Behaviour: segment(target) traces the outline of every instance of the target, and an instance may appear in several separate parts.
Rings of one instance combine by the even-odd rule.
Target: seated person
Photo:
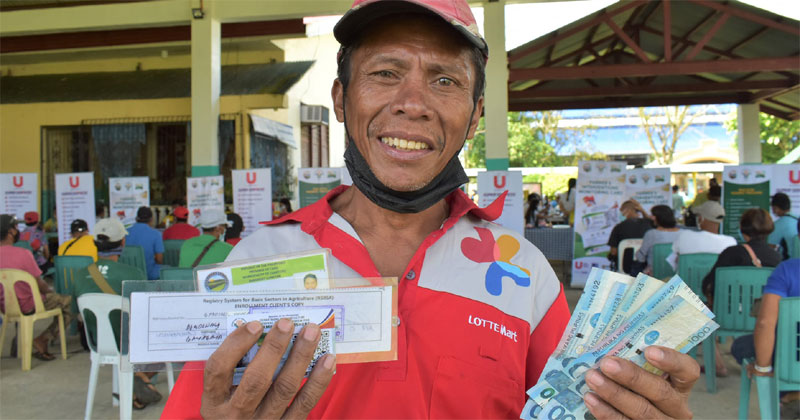
[[[151,208],[142,206],[137,211],[136,223],[128,229],[128,233],[126,240],[126,245],[137,245],[143,248],[148,279],[152,280],[160,278],[160,266],[163,262],[163,257],[164,249],[162,237],[160,232],[152,227],[154,222],[153,213]]]
[[[719,234],[720,226],[725,216],[725,212],[722,206],[718,202],[712,201],[708,201],[696,209],[696,218],[699,231],[688,229],[683,229],[679,231],[676,238],[673,243],[672,253],[666,260],[672,265],[673,269],[677,269],[677,263],[680,256],[684,254],[705,253],[719,254],[727,248],[736,245],[736,240],[730,236]]]
[[[228,213],[227,218],[229,227],[225,231],[225,242],[230,244],[234,246],[242,239],[241,234],[245,229],[242,218],[236,213]]]
[[[35,260],[40,269],[45,272],[51,267],[49,245],[46,236],[39,223],[39,212],[31,211],[25,213],[24,218],[26,227],[21,233],[20,240],[29,243],[34,253]]]
[[[654,244],[670,243],[674,242],[680,230],[677,225],[672,209],[665,205],[656,205],[651,210],[652,215],[651,218],[657,228],[648,230],[644,235],[642,244],[635,256],[635,260],[640,263],[645,265],[643,272],[648,275],[652,274],[653,262],[654,257],[653,248]],[[634,272],[631,274],[639,274]]]
[[[796,258],[785,261],[778,265],[770,276],[764,289],[755,327],[753,334],[742,336],[735,339],[731,348],[731,353],[739,364],[743,364],[743,359],[755,359],[753,363],[748,364],[745,368],[749,377],[756,376],[773,376],[773,359],[776,336],[776,329],[779,313],[779,303],[781,298],[796,297],[800,296],[800,259]],[[795,408],[800,397],[800,392],[796,391],[783,395],[781,399],[783,404],[787,404],[794,400]],[[780,418],[795,418],[786,416]]]
[[[791,207],[791,199],[784,193],[776,193],[771,200],[771,205],[772,213],[779,217],[774,222],[775,230],[767,237],[767,242],[778,250],[784,260],[788,259],[792,251],[791,248],[793,244],[794,237],[798,235],[798,218],[794,215],[790,213]]]
[[[226,228],[230,225],[225,215],[221,210],[213,209],[204,210],[199,219],[199,224],[203,232],[202,235],[186,240],[181,247],[179,263],[179,267],[194,267],[201,265],[223,262],[234,247],[232,245],[221,240],[224,236]]]
[[[58,256],[78,255],[91,256],[95,262],[98,256],[96,247],[88,231],[88,223],[82,219],[75,219],[70,225],[71,239],[58,247]]]
[[[187,223],[189,215],[189,212],[187,208],[182,206],[178,206],[173,211],[175,223],[164,230],[162,236],[163,240],[186,240],[200,235],[200,231],[195,227]]]
[[[642,238],[648,230],[652,229],[653,225],[647,213],[641,205],[635,200],[631,199],[622,203],[619,210],[626,219],[614,227],[610,235],[608,244],[610,247],[608,257],[614,265],[617,260],[617,249],[620,242],[625,239],[635,239]],[[631,252],[623,256],[623,264],[622,271],[626,273],[630,273],[633,259],[633,253]]]

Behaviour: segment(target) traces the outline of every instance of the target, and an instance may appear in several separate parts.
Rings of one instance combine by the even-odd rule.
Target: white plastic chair
[[[91,346],[92,342],[88,328],[88,323],[84,322],[84,326],[87,338],[90,343],[91,359],[91,368],[84,420],[90,419],[97,385],[97,379],[100,365],[114,365],[112,384],[112,392],[119,395],[119,401],[112,397],[113,406],[120,405],[120,420],[130,419],[132,414],[133,392],[133,372],[124,372],[120,370],[120,361],[121,355],[114,337],[112,325],[108,315],[115,310],[122,310],[123,298],[117,295],[101,293],[88,293],[80,296],[77,301],[80,313],[85,315],[85,310],[93,313],[96,319],[96,347]],[[171,363],[167,363],[167,371],[169,391],[171,392],[174,384],[174,377]]]
[[[617,249],[617,254],[618,258],[617,269],[618,272],[623,273],[623,259],[626,249],[631,249],[634,256],[641,247],[643,240],[644,239],[639,238],[635,239],[625,239],[619,242]]]

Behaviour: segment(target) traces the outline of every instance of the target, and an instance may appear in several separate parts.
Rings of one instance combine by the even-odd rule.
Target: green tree
[[[764,113],[759,113],[760,129],[760,137],[762,157],[762,163],[774,163],[780,159],[800,145],[800,120],[790,121]],[[725,126],[728,131],[736,131],[738,128],[738,120],[735,116],[726,122]]]
[[[581,143],[581,138],[591,127],[564,128],[559,126],[561,113],[553,111],[543,111],[541,112],[508,112],[508,143],[509,163],[510,167],[534,167],[561,166],[574,164],[575,158],[571,156],[559,156],[559,152],[572,145],[577,151]],[[465,161],[468,167],[485,167],[485,120],[481,118],[474,138],[466,143]],[[597,156],[604,158],[604,156],[587,152],[582,152],[578,154]]]

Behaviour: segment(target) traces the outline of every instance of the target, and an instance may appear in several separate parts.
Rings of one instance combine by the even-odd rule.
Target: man
[[[179,263],[179,267],[194,267],[201,265],[223,262],[234,247],[224,241],[224,235],[229,223],[224,213],[221,210],[213,209],[203,211],[199,219],[199,225],[202,229],[203,234],[199,236],[186,240],[181,247]]]
[[[724,219],[725,213],[724,209],[720,203],[715,201],[707,201],[695,209],[699,231],[687,229],[681,230],[677,238],[673,243],[672,252],[667,260],[674,269],[677,269],[677,263],[681,254],[704,253],[710,253],[719,254],[728,247],[734,246],[738,243],[733,237],[725,235],[719,234],[720,225]]]
[[[680,193],[678,184],[672,187],[672,207],[675,219],[680,220],[681,219],[682,211],[685,206],[684,196]]]
[[[238,361],[261,335],[261,325],[254,322],[236,330],[207,361],[205,375],[184,369],[161,416],[168,418],[201,415],[206,418],[291,417],[362,418],[498,417],[518,418],[527,388],[536,381],[545,362],[559,340],[570,315],[559,282],[542,253],[520,235],[487,221],[500,216],[503,200],[481,210],[457,187],[468,180],[456,157],[466,138],[473,137],[483,108],[483,78],[487,49],[465,0],[403,2],[359,0],[333,30],[341,45],[339,75],[332,89],[336,117],[346,125],[348,141],[345,158],[354,186],[340,186],[321,200],[249,235],[237,245],[228,260],[331,247],[333,276],[395,277],[400,278],[398,320],[399,351],[396,361],[349,364],[336,367],[333,354],[322,357],[301,389],[301,380],[320,335],[317,325],[303,327],[286,363],[273,383],[271,375],[292,334],[292,321],[283,318],[267,334],[255,360],[248,367],[239,386],[231,393],[232,372]],[[691,358],[671,350],[650,348],[645,355],[670,373],[671,383],[619,359],[606,359],[604,371],[588,375],[595,393],[586,397],[596,417],[608,417],[619,410],[629,417],[656,417],[659,409],[673,417],[688,417],[686,396],[700,369]],[[515,247],[502,247],[507,259],[529,275],[512,282],[488,274],[497,240]],[[468,324],[470,316],[486,319],[516,333],[516,341],[493,330]],[[651,404],[624,387],[661,402]],[[635,377],[646,381],[637,386],[624,378]]]
[[[148,207],[142,206],[137,211],[136,223],[128,230],[128,235],[125,242],[129,245],[137,245],[143,247],[148,279],[152,280],[159,279],[160,275],[160,266],[163,262],[163,257],[164,249],[162,237],[159,231],[153,228],[153,215],[152,210]]]
[[[34,253],[34,257],[39,268],[45,273],[52,265],[49,260],[50,256],[48,242],[45,234],[39,225],[39,214],[35,211],[30,211],[25,213],[24,218],[26,227],[21,233],[20,240],[29,243]]]
[[[644,208],[635,199],[624,201],[620,207],[620,212],[625,219],[614,227],[610,233],[608,244],[610,248],[608,258],[614,264],[618,259],[618,247],[620,242],[625,239],[636,239],[643,238],[645,233],[654,227],[652,221]],[[632,251],[623,255],[623,265],[622,270],[626,273],[631,273],[634,256]],[[640,271],[645,267],[641,267]]]
[[[192,226],[187,223],[189,214],[187,207],[179,206],[174,209],[173,214],[175,221],[175,223],[163,231],[163,240],[186,240],[200,235],[200,231],[196,227]]]
[[[721,197],[721,188],[717,182],[715,178],[709,178],[709,187],[707,191],[704,191],[697,194],[691,205],[692,211],[706,202],[710,200],[719,202]]]
[[[42,273],[29,250],[14,246],[20,235],[18,228],[18,222],[13,215],[2,214],[0,218],[0,269],[16,269],[25,271],[35,278],[42,297],[42,301],[46,310],[61,308],[65,326],[68,326],[72,319],[72,314],[70,310],[70,296],[57,295],[41,277]],[[49,361],[56,358],[48,351],[49,344],[52,339],[57,337],[58,331],[58,319],[54,317],[52,322],[45,331],[33,340],[34,351],[33,356],[40,360]],[[29,314],[35,311],[34,299],[31,288],[27,284],[17,283],[14,288],[22,313]],[[3,294],[0,289],[0,305],[5,312],[5,302]],[[16,343],[16,339],[12,342]]]
[[[794,241],[794,237],[798,235],[798,217],[790,213],[791,207],[791,201],[787,194],[778,192],[774,195],[771,201],[772,213],[779,217],[774,222],[774,230],[768,237],[767,242],[776,247],[783,260],[789,259],[792,251],[791,247]]]
[[[59,246],[57,255],[62,256],[74,255],[85,256],[90,256],[97,262],[97,249],[88,230],[88,223],[82,219],[75,219],[70,225],[71,239]]]

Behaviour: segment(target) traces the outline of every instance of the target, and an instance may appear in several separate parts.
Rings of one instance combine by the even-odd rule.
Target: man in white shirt
[[[681,254],[704,253],[713,253],[718,254],[728,247],[733,246],[737,244],[736,240],[730,236],[719,234],[719,228],[725,216],[725,211],[718,201],[708,201],[694,209],[700,231],[686,230],[681,231],[674,243],[672,248],[673,252],[667,259],[675,270],[677,267],[678,259]]]

